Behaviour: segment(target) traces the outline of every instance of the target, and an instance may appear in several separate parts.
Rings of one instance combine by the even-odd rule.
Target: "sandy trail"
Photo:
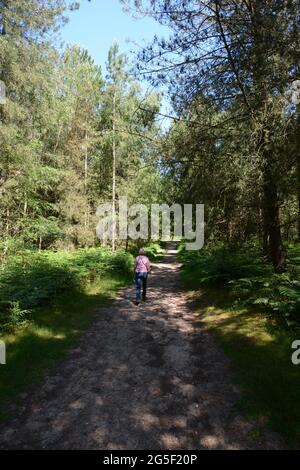
[[[70,352],[67,357],[58,367],[47,374],[43,384],[35,389],[12,420],[0,426],[0,448],[47,449],[103,449],[107,450],[128,449],[268,449],[281,447],[280,438],[266,430],[259,438],[254,438],[257,423],[251,423],[238,414],[235,407],[240,393],[231,381],[230,363],[215,344],[211,335],[195,318],[186,293],[181,288],[179,276],[179,264],[176,260],[174,245],[170,246],[163,263],[155,265],[149,284],[149,301],[137,307],[132,302],[134,294],[132,287],[123,290],[117,299],[108,307],[100,309],[92,326],[82,338],[78,347]]]

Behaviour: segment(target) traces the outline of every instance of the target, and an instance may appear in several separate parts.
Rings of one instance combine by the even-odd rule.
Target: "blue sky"
[[[77,44],[88,50],[95,62],[102,67],[103,76],[106,72],[105,65],[107,58],[109,48],[114,42],[118,42],[120,46],[120,52],[125,52],[133,61],[136,55],[130,54],[132,50],[138,51],[144,45],[148,43],[153,39],[154,35],[161,37],[168,37],[169,32],[167,28],[161,25],[151,18],[134,19],[129,13],[124,12],[121,3],[117,0],[93,0],[89,3],[88,0],[81,0],[81,5],[80,9],[69,13],[69,22],[61,31],[61,37],[64,42],[70,44]],[[166,95],[162,101],[162,113],[170,114],[169,103]],[[169,126],[169,118],[159,118],[160,126],[165,129]],[[145,80],[143,87],[146,93],[151,92],[152,88]]]
[[[151,18],[135,19],[123,11],[122,6],[118,0],[93,0],[89,3],[88,0],[81,0],[81,9],[69,14],[70,20],[68,24],[64,27],[61,33],[62,39],[67,43],[78,44],[87,49],[97,64],[101,65],[105,73],[105,64],[109,47],[115,41],[119,42],[121,51],[129,54],[132,49],[138,50],[138,48],[152,39],[155,34],[159,36],[167,36],[167,29],[160,25]],[[130,39],[136,42],[138,46],[128,43],[126,39]]]

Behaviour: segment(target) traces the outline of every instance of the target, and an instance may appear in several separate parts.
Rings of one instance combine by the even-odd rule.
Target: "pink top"
[[[147,272],[148,272],[148,268],[147,268],[149,261],[148,257],[144,255],[139,255],[136,259],[136,272],[142,272],[140,273]]]

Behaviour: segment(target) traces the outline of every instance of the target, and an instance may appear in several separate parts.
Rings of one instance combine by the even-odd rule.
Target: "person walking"
[[[139,254],[136,259],[135,263],[134,276],[134,280],[136,287],[136,305],[140,304],[141,300],[146,301],[148,275],[150,274],[151,270],[150,262],[148,258],[145,254],[144,249],[140,249]]]

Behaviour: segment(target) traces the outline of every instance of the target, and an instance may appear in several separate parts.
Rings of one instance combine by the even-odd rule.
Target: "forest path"
[[[223,353],[217,348],[211,335],[200,322],[195,319],[188,297],[181,287],[175,247],[171,243],[163,262],[154,266],[149,282],[149,301],[138,306],[133,305],[133,287],[125,289],[110,306],[100,309],[92,326],[82,338],[79,346],[70,352],[66,358],[25,401],[24,405],[15,418],[0,426],[0,448],[47,449],[103,449],[108,450],[125,449],[238,449],[281,448],[280,439],[266,430],[257,439],[257,423],[250,423],[236,412],[235,405],[240,394],[231,381],[229,363]]]

